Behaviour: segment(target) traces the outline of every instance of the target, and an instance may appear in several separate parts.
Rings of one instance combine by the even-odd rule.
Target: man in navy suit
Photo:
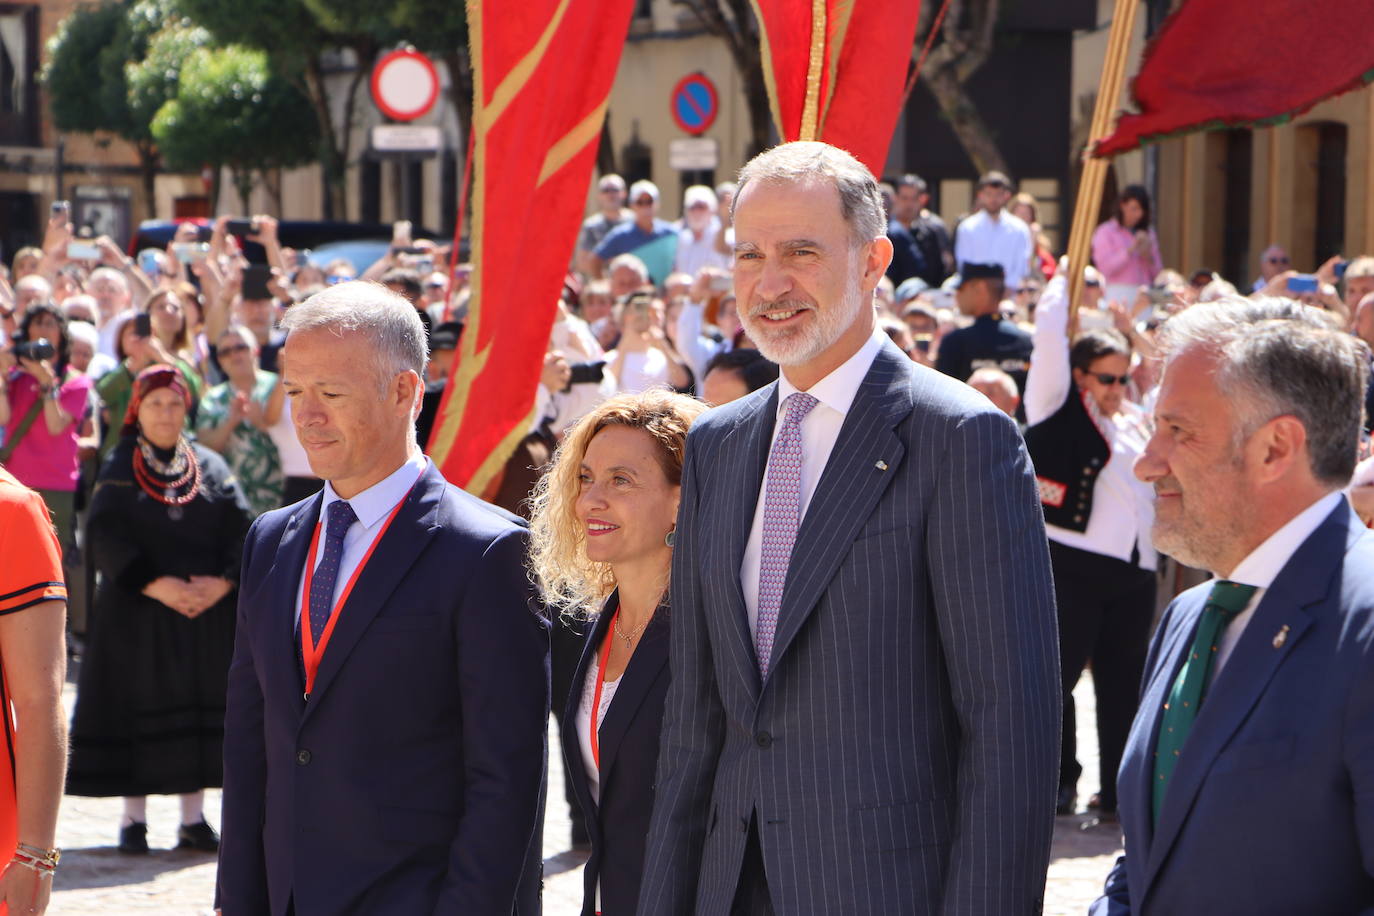
[[[780,381],[701,417],[689,433],[671,580],[671,670],[640,914],[1039,914],[1052,834],[1060,712],[1055,611],[1044,527],[1030,463],[1013,421],[966,385],[914,363],[876,331],[873,293],[892,255],[877,183],[853,156],[821,143],[791,143],[756,156],[741,172],[735,207],[736,292],[749,338],[783,370]]]
[[[1153,640],[1141,700],[1117,781],[1125,847],[1091,912],[1100,916],[1197,913],[1346,914],[1374,912],[1374,538],[1355,517],[1343,493],[1355,464],[1366,375],[1367,349],[1322,312],[1282,300],[1240,300],[1193,307],[1168,321],[1161,340],[1168,358],[1155,413],[1156,430],[1135,471],[1156,488],[1155,546],[1189,566],[1210,570],[1218,578],[1183,593],[1169,606]]]
[[[538,913],[542,797],[549,695],[547,626],[532,609],[523,562],[527,537],[515,518],[448,485],[416,445],[413,421],[419,407],[426,357],[423,327],[410,304],[376,284],[337,285],[289,311],[283,382],[297,431],[315,472],[328,482],[321,494],[258,518],[245,545],[235,656],[231,665],[226,720],[224,803],[218,898],[224,914],[487,914]]]

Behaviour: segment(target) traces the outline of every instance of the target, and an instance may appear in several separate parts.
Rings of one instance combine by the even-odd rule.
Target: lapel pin
[[[888,468],[888,464],[883,460],[878,460],[874,466],[881,471],[886,471]]]
[[[1286,642],[1287,637],[1290,627],[1285,623],[1273,638],[1272,643],[1274,649],[1280,649]]]

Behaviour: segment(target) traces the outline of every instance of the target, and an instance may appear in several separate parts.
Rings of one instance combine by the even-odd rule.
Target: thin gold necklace
[[[647,620],[642,623],[630,634],[626,634],[621,627],[619,621],[617,614],[613,621],[615,633],[625,644],[629,648],[632,646],[633,640],[641,634],[649,621]]]

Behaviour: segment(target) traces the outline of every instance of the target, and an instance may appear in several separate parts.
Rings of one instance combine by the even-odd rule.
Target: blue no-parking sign
[[[671,113],[678,126],[689,134],[700,135],[711,127],[718,113],[718,95],[714,83],[702,73],[694,73],[683,78],[674,87],[671,97]]]

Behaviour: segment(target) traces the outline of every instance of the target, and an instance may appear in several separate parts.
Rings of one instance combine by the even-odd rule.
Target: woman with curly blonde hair
[[[583,914],[634,914],[641,880],[664,700],[669,680],[667,590],[687,431],[706,406],[695,399],[660,389],[610,399],[582,418],[568,434],[535,492],[531,522],[531,568],[551,608],[593,619],[560,721],[565,762],[587,822],[593,849],[585,870]]]

